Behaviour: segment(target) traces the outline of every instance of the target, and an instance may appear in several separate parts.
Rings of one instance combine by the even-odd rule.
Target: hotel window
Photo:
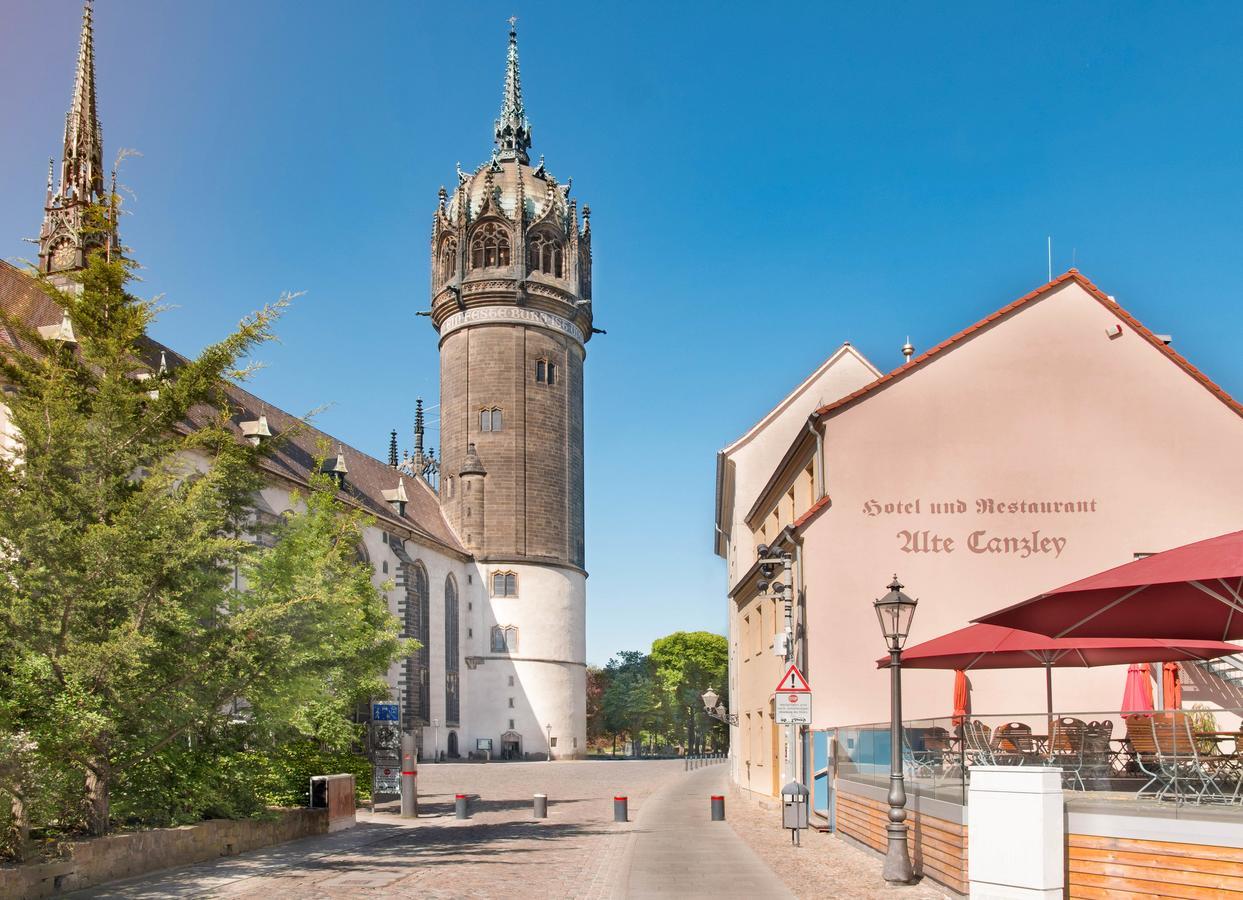
[[[510,597],[517,596],[517,578],[516,573],[509,571],[504,572],[494,572],[492,575],[492,595],[496,597]]]
[[[491,633],[491,650],[497,653],[518,651],[518,630],[516,626],[498,626],[493,627]]]
[[[510,708],[514,708],[514,698],[509,696],[508,701],[508,707]]]
[[[499,225],[488,222],[476,230],[471,246],[471,268],[482,268],[510,265],[510,246],[508,237]]]
[[[508,719],[508,728],[512,731],[515,727],[515,719]]]
[[[502,410],[497,407],[480,409],[480,431],[485,432],[498,432],[502,430]]]

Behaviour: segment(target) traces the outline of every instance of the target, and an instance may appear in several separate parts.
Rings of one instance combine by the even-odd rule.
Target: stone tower
[[[49,160],[44,220],[39,235],[39,271],[45,274],[54,275],[84,268],[88,251],[116,245],[116,213],[110,202],[112,194],[105,191],[102,132],[97,114],[91,0],[85,0],[80,41],[71,105],[66,116],[59,184],[53,187],[54,163]],[[89,203],[103,207],[104,217],[92,222],[86,213]]]
[[[494,129],[495,147],[490,158],[468,175],[459,169],[452,194],[441,188],[431,239],[431,319],[440,336],[441,382],[441,503],[451,525],[478,562],[486,596],[487,619],[474,631],[484,639],[473,681],[480,685],[513,675],[544,734],[520,734],[524,753],[560,739],[552,750],[555,756],[578,755],[585,749],[585,594],[583,424],[583,372],[586,345],[592,334],[590,223],[586,206],[580,217],[568,183],[559,183],[540,160],[530,164],[531,132],[522,101],[516,31],[511,20],[502,107]]]

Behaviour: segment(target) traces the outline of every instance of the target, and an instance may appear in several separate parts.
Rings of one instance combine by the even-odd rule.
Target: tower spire
[[[102,197],[104,190],[104,175],[102,163],[102,137],[97,111],[93,41],[93,0],[85,0],[72,99],[66,122],[63,153],[61,195],[72,189],[80,200]]]
[[[102,136],[97,109],[93,36],[93,0],[85,0],[71,103],[66,115],[59,184],[49,195],[45,205],[44,224],[40,234],[40,270],[45,273],[65,272],[85,267],[87,251],[115,242],[115,218],[110,214],[104,224],[88,222],[83,209],[86,204],[103,204],[106,200]]]
[[[531,146],[531,130],[522,101],[516,26],[516,17],[511,16],[503,99],[500,116],[495,123],[495,141],[498,151],[498,158],[503,161],[514,160],[524,164],[529,163],[528,151]]]

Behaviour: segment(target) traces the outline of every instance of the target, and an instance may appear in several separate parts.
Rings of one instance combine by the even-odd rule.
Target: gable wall
[[[989,327],[902,379],[827,418],[825,428],[826,486],[833,505],[806,529],[804,553],[809,625],[809,677],[817,690],[816,721],[819,726],[888,720],[888,675],[874,668],[884,649],[871,605],[895,571],[919,603],[910,644],[968,625],[968,619],[1150,552],[1237,529],[1243,493],[1243,419],[1129,328],[1112,340],[1106,332],[1120,320],[1073,281]],[[980,672],[972,676],[974,713],[1038,712],[1045,707],[1042,670]],[[1054,672],[1054,706],[1063,711],[1115,711],[1122,695],[1124,668]],[[905,674],[905,718],[951,714],[953,672],[912,671]],[[1084,502],[1086,512],[983,512],[977,501]],[[969,541],[975,532],[979,550],[988,538],[1037,536],[1038,551],[974,552]],[[913,546],[906,532],[954,540],[953,549]],[[960,502],[952,511],[934,513],[931,503]],[[831,685],[854,685],[851,691],[833,692]]]

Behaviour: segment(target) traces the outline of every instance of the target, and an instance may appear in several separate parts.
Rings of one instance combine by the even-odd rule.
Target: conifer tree
[[[45,285],[71,321],[76,344],[46,338],[22,320],[1,320],[18,345],[0,344],[0,385],[18,443],[0,451],[0,757],[0,794],[9,794],[14,839],[34,821],[103,834],[109,827],[114,795],[140,789],[125,779],[173,748],[181,750],[228,726],[244,708],[251,736],[342,731],[348,705],[378,686],[378,677],[403,648],[385,602],[356,556],[364,519],[341,508],[331,483],[315,482],[264,549],[257,547],[252,501],[262,481],[257,463],[267,450],[238,440],[228,426],[227,378],[244,377],[243,358],[270,336],[285,299],[243,320],[234,332],[193,358],[169,357],[162,372],[160,350],[146,335],[158,309],[128,292],[134,264],[120,256],[97,252],[74,278],[78,290],[62,291]]]

